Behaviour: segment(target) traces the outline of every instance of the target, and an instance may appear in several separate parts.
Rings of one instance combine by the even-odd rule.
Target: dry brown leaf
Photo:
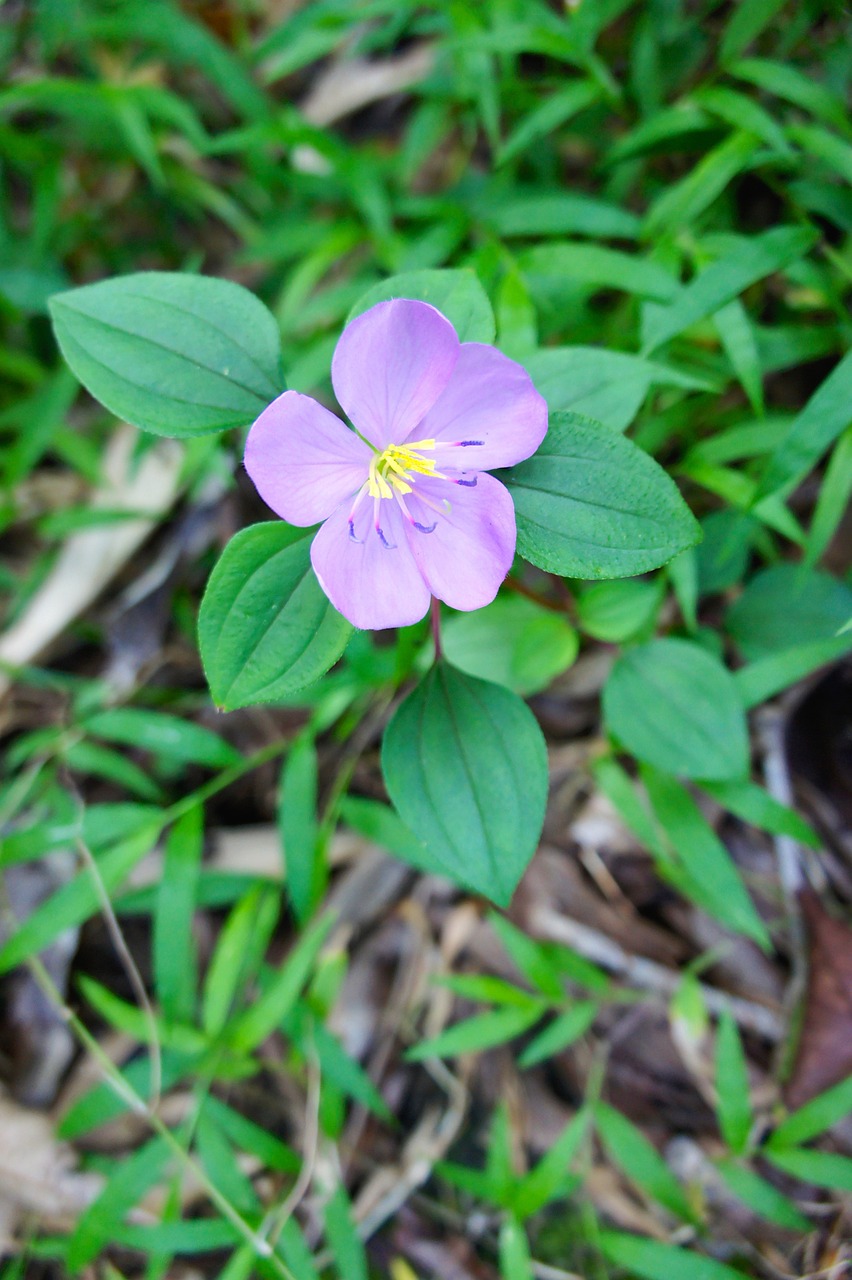
[[[44,1230],[68,1230],[100,1192],[104,1181],[99,1175],[75,1171],[73,1151],[55,1138],[51,1119],[46,1114],[25,1108],[0,1095],[0,1250],[13,1247],[13,1236],[23,1216],[35,1215]]]
[[[808,938],[808,971],[805,1012],[794,1069],[785,1090],[786,1102],[794,1109],[852,1073],[852,928],[828,913],[815,893],[807,889],[800,897]]]
[[[158,441],[136,464],[133,455],[137,432],[124,424],[114,434],[104,459],[104,482],[91,498],[92,508],[146,512],[145,516],[83,530],[67,538],[51,571],[20,617],[0,638],[0,661],[16,667],[36,659],[97,597],[154,528],[158,519],[171,507],[179,490],[179,476],[184,449],[174,441]],[[9,687],[10,678],[0,670],[0,695]]]

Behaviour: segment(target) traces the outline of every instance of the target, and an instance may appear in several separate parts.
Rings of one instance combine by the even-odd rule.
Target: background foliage
[[[486,6],[389,0],[180,4],[175,0],[9,0],[0,10],[0,392],[4,613],[3,923],[4,1133],[18,1134],[24,1102],[55,1110],[39,1133],[49,1168],[75,1153],[67,1183],[39,1171],[36,1203],[10,1198],[8,1274],[77,1274],[97,1259],[128,1273],[288,1277],[541,1276],[736,1277],[811,1273],[843,1263],[837,1197],[851,1188],[849,1002],[827,1003],[825,989],[848,989],[850,879],[837,719],[849,678],[837,667],[818,710],[792,688],[852,648],[847,511],[852,476],[850,36],[842,3],[494,0]],[[307,544],[265,513],[238,468],[245,425],[284,385],[330,400],[329,359],[345,319],[394,291],[437,297],[466,337],[493,342],[528,368],[552,412],[542,453],[511,472],[523,563],[492,607],[444,618],[447,660],[402,701],[431,662],[425,625],[390,636],[352,635],[306,576]],[[526,696],[548,738],[551,788],[542,849],[507,913],[440,880],[415,779],[430,763],[407,752],[413,710],[439,719],[480,678],[517,718],[517,831],[460,828],[459,847],[442,846],[445,870],[478,839],[483,853],[467,885],[506,906],[544,803],[520,775],[538,759]],[[255,569],[258,600],[277,586],[317,636],[301,679],[290,660],[252,675],[245,625],[229,631],[226,601]],[[168,378],[161,378],[166,303],[222,315],[240,377],[217,382],[180,324],[168,329]],[[598,547],[562,441],[611,486],[630,476],[631,509],[609,515],[623,542]],[[661,568],[660,525],[675,539],[682,506],[649,459],[662,463],[699,522],[704,537]],[[539,546],[533,517],[555,486],[557,542]],[[642,1037],[667,1064],[662,1081],[630,1049]],[[498,885],[487,859],[498,838],[510,874]],[[40,1147],[30,1139],[0,1156],[13,1169]],[[469,784],[488,800],[497,763]],[[110,306],[136,331],[103,325]],[[60,1030],[70,1017],[84,1060]],[[221,591],[200,605],[211,572]]]

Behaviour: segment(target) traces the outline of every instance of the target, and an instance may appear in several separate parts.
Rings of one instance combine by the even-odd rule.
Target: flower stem
[[[437,598],[433,596],[431,600],[431,622],[435,651],[435,663],[439,662],[443,657],[443,652],[441,642],[441,631],[440,604]]]

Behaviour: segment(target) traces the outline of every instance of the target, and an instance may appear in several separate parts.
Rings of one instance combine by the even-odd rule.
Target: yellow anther
[[[392,444],[380,454],[375,454],[370,464],[368,480],[368,494],[375,498],[393,498],[393,489],[403,495],[412,492],[412,486],[410,482],[414,473],[435,478],[445,478],[436,468],[435,460],[423,457],[420,451],[434,449],[436,443],[433,438],[402,445]]]

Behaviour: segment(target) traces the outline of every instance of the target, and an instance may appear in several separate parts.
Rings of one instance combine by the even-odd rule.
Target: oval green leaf
[[[462,342],[494,343],[496,329],[494,315],[489,299],[477,276],[469,269],[440,270],[436,269],[424,269],[398,274],[376,284],[361,295],[348,316],[347,323],[379,302],[400,298],[420,300],[431,304],[450,320]]]
[[[487,607],[469,612],[452,614],[443,628],[443,650],[453,666],[466,673],[507,687],[525,697],[545,689],[555,677],[572,665],[577,656],[579,645],[578,634],[565,617],[522,597],[501,595]]]
[[[225,710],[285,698],[319,678],[342,654],[353,628],[330,604],[319,585],[310,563],[311,533],[277,521],[254,525],[238,533],[227,545],[208,582],[199,615],[199,637],[201,657],[214,701]]]
[[[616,662],[603,691],[604,715],[609,732],[632,754],[664,771],[677,776],[711,780],[744,777],[748,763],[748,741],[744,711],[732,675],[711,653],[688,641],[664,638],[631,649]]]
[[[189,274],[144,272],[107,280],[54,295],[49,304],[57,341],[69,366],[86,389],[111,412],[142,429],[164,436],[191,437],[250,423],[283,389],[278,326],[270,312],[255,296],[234,282]]]
[[[501,475],[512,495],[516,509],[519,554],[545,571],[591,580],[633,576],[660,566],[700,539],[699,527],[671,479],[649,455],[605,425],[571,412],[551,414],[549,430],[536,455]]]
[[[437,664],[397,711],[385,733],[382,751],[382,768],[390,797],[405,822],[424,844],[434,871],[470,888],[505,907],[535,850],[544,818],[548,775],[545,742],[533,714],[518,696],[507,689],[464,674],[443,661]]]

